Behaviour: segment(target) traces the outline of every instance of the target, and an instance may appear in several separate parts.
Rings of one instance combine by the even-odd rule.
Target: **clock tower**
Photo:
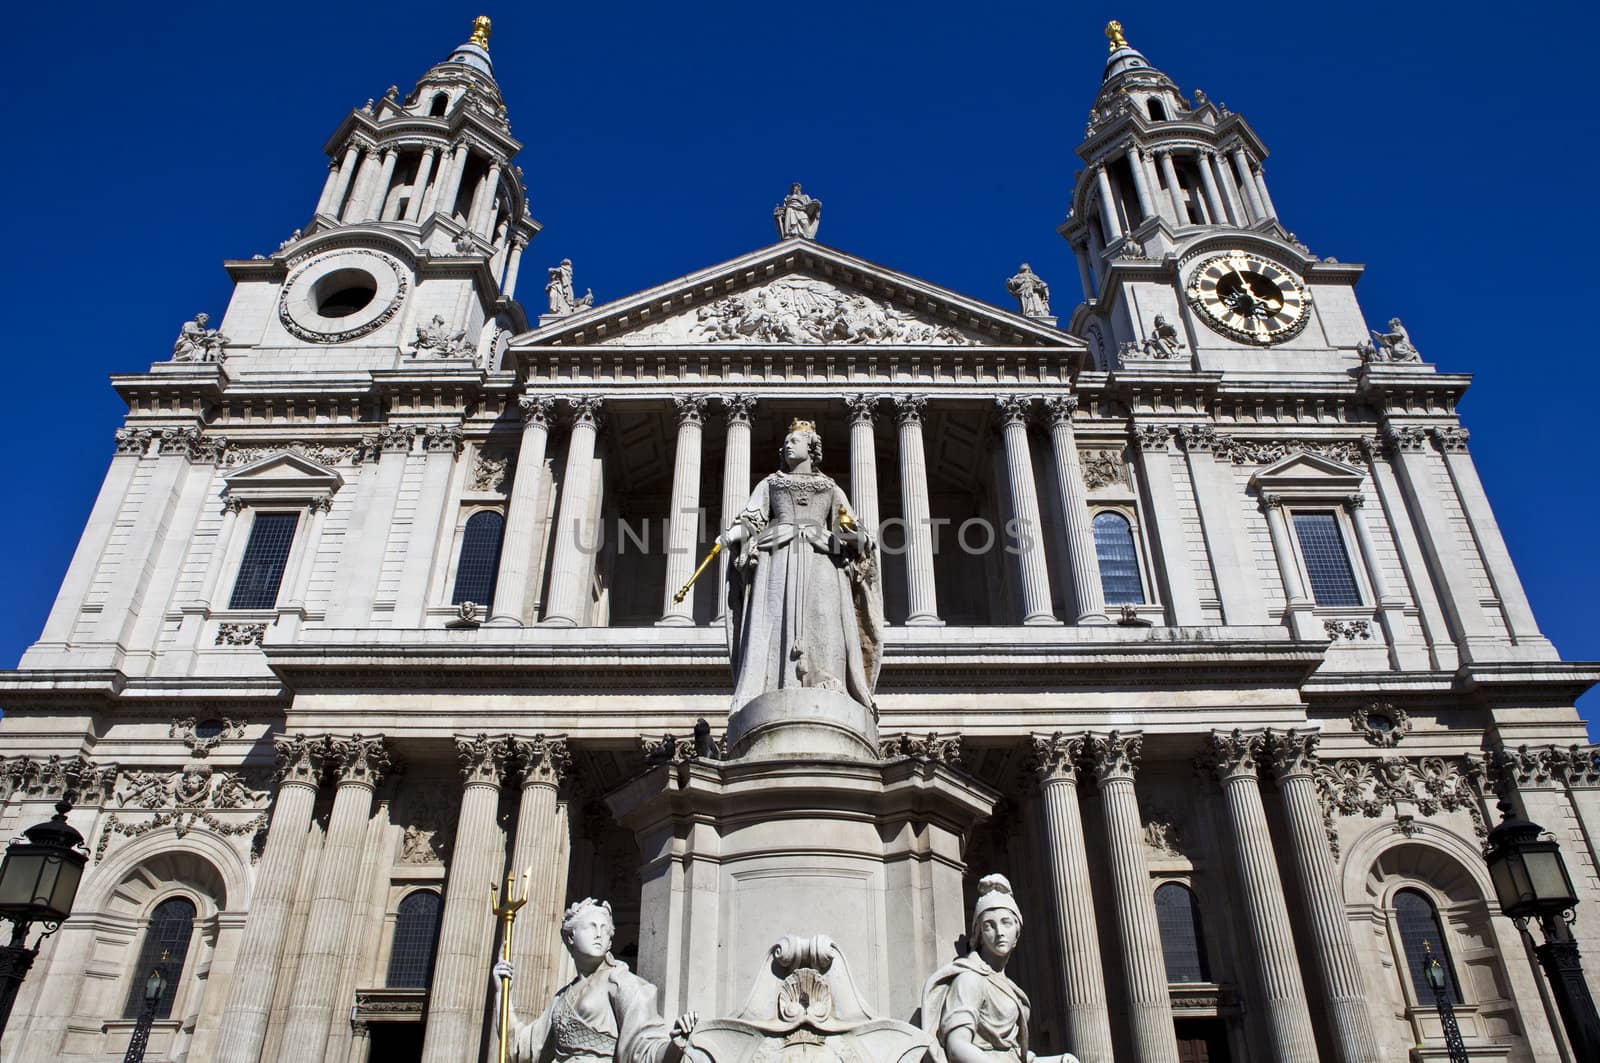
[[[1317,258],[1287,230],[1274,207],[1261,163],[1268,151],[1246,120],[1196,90],[1192,100],[1125,39],[1119,22],[1107,26],[1110,54],[1078,154],[1087,165],[1075,182],[1069,216],[1057,229],[1074,250],[1085,295],[1068,328],[1087,341],[1096,367],[1105,371],[1132,367],[1268,373],[1345,372],[1359,365],[1369,335],[1352,290],[1363,267]]]

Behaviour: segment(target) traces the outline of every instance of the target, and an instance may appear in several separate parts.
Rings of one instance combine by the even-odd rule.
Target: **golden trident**
[[[512,947],[514,923],[517,911],[527,903],[531,866],[523,871],[521,896],[515,895],[516,875],[514,869],[508,870],[503,897],[499,895],[497,887],[491,883],[491,911],[500,919],[502,926],[502,938],[501,959],[509,962],[512,958]],[[510,992],[510,977],[502,974],[500,990],[498,1063],[508,1063],[512,1007]]]

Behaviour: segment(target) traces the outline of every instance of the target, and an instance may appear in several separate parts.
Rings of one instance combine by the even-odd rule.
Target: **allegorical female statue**
[[[514,1063],[543,1063],[557,1061],[576,1063],[675,1063],[680,1060],[709,1063],[707,1057],[688,1043],[698,1019],[692,1011],[678,1018],[669,1030],[656,1011],[656,988],[609,954],[615,928],[609,904],[586,898],[569,907],[561,926],[562,936],[578,972],[574,980],[558,991],[548,1008],[536,1021],[524,1024],[513,1018],[510,1058]],[[502,960],[493,968],[497,988],[493,1013],[499,1013],[501,986],[508,986],[513,973],[511,962]]]
[[[1028,1048],[1028,1028],[1031,1006],[1027,995],[1003,973],[1017,944],[1024,924],[1007,878],[995,873],[981,879],[969,931],[970,953],[941,968],[927,982],[922,993],[922,1027],[933,1035],[947,1063],[1079,1063],[1072,1054],[1047,1057],[1035,1056]]]
[[[846,495],[833,480],[819,471],[822,454],[821,440],[812,421],[794,420],[780,452],[781,470],[762,479],[739,516],[717,540],[724,549],[738,549],[729,567],[728,612],[730,651],[735,677],[734,710],[760,694],[786,688],[815,687],[840,693],[871,709],[881,656],[882,626],[875,541],[857,522]]]

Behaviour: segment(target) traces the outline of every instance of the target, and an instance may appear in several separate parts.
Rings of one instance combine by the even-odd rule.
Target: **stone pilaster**
[[[1232,829],[1234,858],[1244,916],[1263,1000],[1258,1003],[1270,1041],[1266,1056],[1281,1063],[1317,1063],[1317,1049],[1293,942],[1294,930],[1290,923],[1261,797],[1257,765],[1264,751],[1265,737],[1261,732],[1212,732],[1202,758],[1202,766],[1214,772],[1221,786]]]
[[[1142,750],[1142,735],[1116,731],[1087,737],[1086,750],[1100,790],[1116,914],[1123,978],[1128,997],[1127,1010],[1136,1058],[1143,1063],[1178,1063],[1177,1044],[1152,887],[1145,859],[1143,825],[1133,782]]]
[[[423,1063],[455,1063],[476,1058],[487,998],[488,973],[494,957],[494,919],[489,906],[488,885],[503,882],[505,851],[500,829],[496,821],[501,785],[511,747],[504,736],[479,735],[454,738],[463,778],[463,791],[449,866],[429,1003],[429,1013],[422,1053]]]
[[[370,819],[375,788],[389,768],[390,759],[381,736],[357,736],[330,739],[330,755],[336,766],[337,789],[316,876],[316,883],[307,914],[293,990],[289,1001],[279,1055],[283,1060],[320,1060],[326,1056],[333,1022],[345,1012],[345,1003],[337,999],[337,991],[348,948],[362,844]]]
[[[1062,991],[1068,1049],[1086,1063],[1111,1063],[1113,1056],[1109,1013],[1078,790],[1078,766],[1086,747],[1086,736],[1058,734],[1032,737],[1033,765],[1039,785],[1051,900],[1056,926],[1056,972]]]
[[[938,614],[934,569],[934,547],[922,423],[922,416],[927,400],[921,396],[896,396],[901,472],[902,513],[906,543],[908,625],[938,625],[943,623]]]
[[[1351,936],[1348,916],[1342,899],[1326,834],[1314,777],[1318,733],[1312,729],[1269,733],[1266,746],[1285,808],[1285,818],[1293,846],[1295,872],[1309,917],[1311,946],[1327,1016],[1334,1037],[1333,1058],[1339,1063],[1377,1063],[1381,1059],[1367,1006],[1363,998],[1362,977]]]
[[[1206,546],[1211,560],[1224,623],[1228,625],[1259,625],[1267,622],[1256,579],[1255,557],[1240,558],[1239,545],[1250,541],[1239,520],[1238,491],[1231,463],[1216,459],[1217,433],[1209,424],[1186,424],[1179,432]]]
[[[1076,395],[1047,399],[1046,406],[1050,419],[1050,432],[1060,504],[1066,530],[1067,555],[1070,564],[1078,624],[1108,624],[1091,520],[1088,511],[1086,490],[1073,427],[1073,416],[1079,405]]]
[[[508,505],[505,533],[500,558],[490,624],[497,626],[521,626],[530,622],[527,600],[532,574],[538,566],[533,554],[538,522],[543,509],[543,470],[554,407],[553,399],[535,395],[524,395],[518,398],[523,427]]]
[[[225,1006],[228,1021],[223,1025],[216,1057],[220,1063],[257,1063],[264,1044],[271,1007],[285,952],[290,917],[320,779],[328,749],[326,739],[284,734],[275,739],[278,768],[278,791],[265,848],[261,858]]]
[[[1033,400],[1017,396],[1004,396],[996,401],[1001,412],[1003,440],[1012,512],[1012,526],[1005,532],[1008,546],[1014,529],[1021,589],[1024,625],[1057,624],[1052,608],[1051,592],[1044,550],[1044,531],[1041,519],[1028,436],[1028,414]]]
[[[666,572],[661,625],[692,626],[694,622],[694,599],[692,593],[679,602],[674,601],[674,595],[689,577],[697,564],[700,520],[700,490],[704,413],[707,400],[700,396],[675,397],[677,428],[672,489],[668,522]]]
[[[728,530],[749,499],[751,491],[751,421],[756,403],[755,397],[745,394],[731,394],[722,399],[726,417],[726,431],[724,451],[723,488],[719,518],[719,530]],[[716,598],[716,615],[720,623],[727,613],[726,586],[730,552],[724,552],[719,558],[719,580]]]
[[[1156,546],[1162,572],[1170,624],[1195,625],[1201,623],[1201,612],[1175,486],[1169,443],[1172,433],[1171,425],[1140,423],[1134,426],[1134,437],[1149,503],[1148,515],[1156,527]]]
[[[373,548],[375,541],[387,541],[398,503],[400,488],[416,434],[416,426],[390,424],[362,440],[362,448],[366,456],[349,527],[345,535],[340,577],[341,593],[337,603],[329,606],[334,626],[354,628],[367,626],[371,621],[385,550],[381,547]]]
[[[1284,499],[1279,494],[1265,493],[1260,497],[1285,594],[1284,624],[1300,639],[1319,639],[1327,636],[1318,628],[1314,611],[1314,604],[1301,573],[1284,509]]]
[[[558,988],[563,951],[558,930],[566,891],[569,845],[562,811],[558,803],[558,792],[570,769],[571,758],[565,737],[538,735],[511,738],[511,758],[521,786],[512,868],[520,876],[525,868],[531,870],[526,904],[519,914],[513,944],[513,958],[518,974],[512,991],[517,1012],[526,1015],[538,1013]]]
[[[555,549],[544,623],[554,626],[577,626],[587,615],[587,600],[593,558],[585,553],[592,552],[599,539],[591,515],[595,482],[594,458],[602,406],[600,398],[584,396],[571,399],[573,417],[555,537]]]

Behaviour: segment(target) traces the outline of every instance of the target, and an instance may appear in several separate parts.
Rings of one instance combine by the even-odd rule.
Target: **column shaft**
[[[1056,468],[1060,507],[1066,527],[1067,551],[1071,569],[1078,624],[1104,624],[1108,623],[1085,487],[1072,418],[1079,404],[1076,396],[1049,400],[1047,404],[1050,413],[1052,450]]]
[[[455,206],[469,155],[469,148],[465,143],[457,146],[451,159],[447,176],[442,174],[437,183],[437,198],[432,205],[432,209],[449,217],[454,217]]]
[[[523,626],[531,621],[526,600],[533,572],[538,565],[533,553],[536,528],[543,513],[544,464],[554,403],[547,398],[525,394],[519,401],[523,419],[523,428],[507,511],[506,529],[498,568],[491,625]]]
[[[1172,158],[1171,151],[1160,151],[1157,156],[1160,168],[1167,185],[1175,216],[1175,225],[1181,227],[1191,224],[1188,218],[1185,199]]]
[[[934,568],[934,547],[921,417],[927,401],[918,395],[895,399],[898,410],[902,512],[906,542],[908,625],[937,625],[942,623],[938,615]]]
[[[1247,563],[1239,555],[1239,544],[1249,541],[1237,518],[1238,490],[1230,463],[1217,461],[1214,452],[1216,434],[1207,426],[1186,425],[1182,431],[1185,455],[1197,509],[1223,615],[1223,622],[1228,625],[1253,625],[1266,623],[1255,575],[1254,557]]]
[[[1207,157],[1215,173],[1233,224],[1242,227],[1249,221],[1231,174],[1228,164],[1219,154],[1211,153]]]
[[[297,735],[277,738],[280,780],[265,849],[260,861],[223,1014],[229,1018],[222,1026],[216,1058],[220,1063],[258,1063],[267,1033],[268,1020],[283,960],[293,899],[301,876],[301,865],[317,795],[317,785],[322,765],[323,742]]]
[[[576,626],[587,619],[588,580],[591,567],[589,555],[599,543],[591,514],[595,476],[594,463],[600,400],[591,398],[572,399],[574,413],[559,507],[554,556],[544,623],[556,626]]]
[[[559,933],[566,890],[569,848],[564,819],[558,804],[559,787],[569,769],[570,759],[565,739],[538,735],[527,739],[513,738],[513,748],[522,782],[511,871],[520,875],[525,868],[532,871],[526,904],[519,914],[513,945],[513,959],[518,974],[513,986],[514,1006],[519,1015],[527,1016],[539,1013],[560,986],[559,978],[565,956]]]
[[[509,299],[514,297],[517,281],[519,276],[521,260],[525,249],[525,243],[521,237],[514,237],[504,278],[502,285],[502,294]]]
[[[1141,213],[1141,221],[1156,214],[1140,151],[1136,145],[1130,144],[1127,149],[1126,156],[1132,173],[1137,198]]]
[[[724,450],[723,487],[718,522],[720,532],[728,529],[749,500],[751,492],[751,421],[755,400],[749,395],[734,394],[723,398],[727,422]],[[719,556],[719,581],[716,596],[716,616],[719,622],[727,615],[727,571],[731,559],[728,551]]]
[[[1309,639],[1326,637],[1317,627],[1314,614],[1314,605],[1300,571],[1281,497],[1272,494],[1262,495],[1261,503],[1264,508],[1269,532],[1285,593],[1284,623],[1298,638]]]
[[[480,735],[455,739],[465,780],[447,878],[422,1051],[422,1063],[458,1063],[479,1058],[479,1041],[489,994],[489,972],[493,964],[495,923],[489,904],[488,885],[503,883],[505,850],[496,816],[500,795],[500,779],[509,750],[505,738]]]
[[[1232,150],[1232,157],[1238,173],[1238,183],[1251,211],[1253,220],[1257,221],[1266,219],[1267,215],[1254,182],[1249,161],[1242,148],[1237,147]]]
[[[1135,426],[1143,482],[1151,504],[1148,511],[1156,527],[1156,545],[1162,568],[1171,623],[1177,625],[1195,625],[1201,622],[1201,612],[1175,489],[1168,441],[1172,432],[1167,425],[1140,424]]]
[[[405,549],[400,584],[394,611],[397,626],[422,627],[425,623],[430,578],[444,525],[452,516],[449,501],[451,476],[462,444],[463,434],[460,428],[431,426],[425,432],[424,443],[426,455],[413,518]]]
[[[1003,540],[1008,546],[1015,541],[1021,587],[1024,624],[1058,624],[1053,612],[1050,586],[1044,550],[1044,538],[1028,436],[1027,414],[1030,400],[1007,396],[998,400],[1003,420],[1002,433],[1012,508],[1012,527],[1007,529]]]
[[[666,573],[661,624],[669,626],[694,626],[694,598],[692,592],[680,602],[673,601],[675,594],[691,575],[698,561],[703,421],[706,401],[702,396],[675,398],[678,425],[674,459],[674,472],[668,519]]]
[[[361,158],[340,215],[341,222],[348,223],[359,221],[368,203],[371,184],[381,163],[378,155],[373,148],[362,148]]]
[[[1427,645],[1427,660],[1419,659],[1407,667],[1430,667],[1443,671],[1454,671],[1459,664],[1459,656],[1429,574],[1428,564],[1419,543],[1412,517],[1390,461],[1383,460],[1376,439],[1368,439],[1366,448],[1371,480],[1379,500],[1386,526],[1390,529],[1399,557],[1406,586],[1417,607],[1423,640]]]
[[[1103,165],[1096,167],[1096,176],[1101,208],[1101,220],[1107,245],[1123,236],[1123,232],[1111,183],[1105,169]]]
[[[1399,671],[1405,668],[1400,647],[1409,640],[1404,615],[1404,600],[1392,597],[1364,512],[1364,497],[1357,494],[1346,500],[1346,508],[1355,530],[1364,567],[1377,602],[1379,619],[1389,646],[1392,665]]]
[[[1095,291],[1086,240],[1071,244],[1079,273],[1080,281],[1083,291],[1083,297],[1085,301],[1095,297]]]
[[[375,185],[370,192],[367,206],[364,212],[364,220],[381,220],[398,158],[398,152],[393,148],[383,151],[381,168]]]
[[[339,182],[339,167],[337,159],[332,159],[329,164],[324,186],[320,194],[315,213],[321,215],[327,212],[329,203]]]
[[[1254,173],[1254,182],[1267,217],[1277,218],[1275,208],[1268,192],[1264,169],[1258,166]]]
[[[358,170],[362,150],[357,144],[351,144],[347,149],[337,169],[336,178],[330,190],[326,202],[318,212],[336,218],[341,214],[346,195]]]
[[[361,475],[350,527],[345,534],[341,566],[343,591],[337,604],[329,607],[337,627],[364,627],[370,622],[381,576],[382,565],[415,432],[413,426],[389,425],[368,446],[367,466]]]
[[[440,152],[439,148],[428,148],[422,154],[408,203],[404,221],[414,224],[419,221],[422,214],[423,202],[426,196],[433,167]]]
[[[66,644],[79,618],[85,596],[91,586],[130,486],[139,467],[147,439],[125,428],[118,435],[118,451],[112,460],[39,639],[40,643]]]
[[[1460,427],[1434,428],[1433,436],[1443,455],[1445,465],[1483,559],[1487,576],[1504,612],[1508,629],[1517,642],[1531,641],[1548,645],[1541,634],[1525,592],[1508,551],[1473,461],[1467,449],[1468,432]]]

